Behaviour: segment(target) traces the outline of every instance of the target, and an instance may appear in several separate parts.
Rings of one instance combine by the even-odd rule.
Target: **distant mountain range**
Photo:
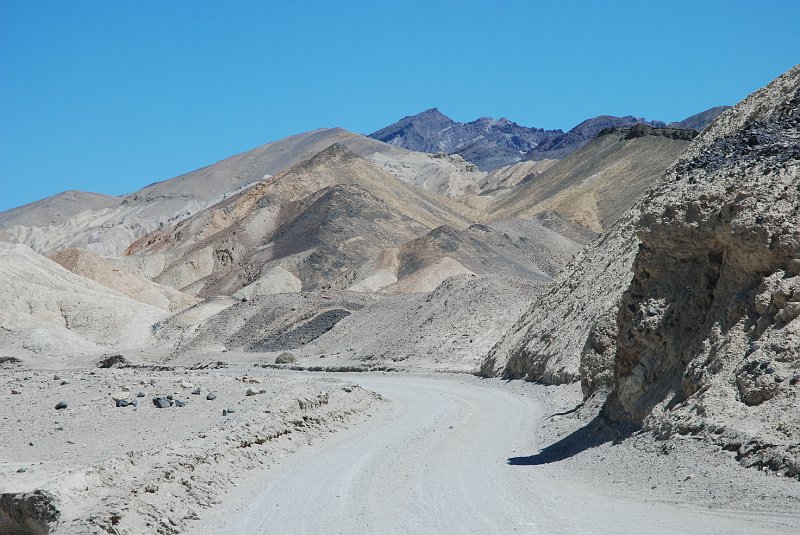
[[[496,119],[485,117],[466,123],[454,121],[435,108],[430,109],[416,115],[406,117],[395,123],[370,134],[371,138],[411,150],[432,153],[458,154],[484,171],[491,171],[520,161],[562,158],[584,145],[603,130],[610,127],[629,127],[639,123],[659,128],[664,127],[690,129],[700,131],[729,106],[719,106],[702,112],[678,122],[649,121],[641,117],[627,116],[621,117],[602,115],[582,122],[568,131],[525,127],[505,118]]]

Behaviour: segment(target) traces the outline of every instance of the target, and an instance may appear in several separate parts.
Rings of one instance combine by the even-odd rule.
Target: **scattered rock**
[[[201,389],[198,387],[191,392],[194,395],[200,395],[201,393]]]
[[[62,400],[63,401],[60,401],[56,404],[55,409],[58,410],[66,409],[68,407],[68,403],[66,401]]]
[[[186,405],[187,401],[181,400],[180,401],[179,399],[174,402],[176,407],[183,407]]]
[[[155,397],[153,400],[153,404],[158,408],[166,408],[171,406],[172,405],[171,400],[168,399],[164,397]]]
[[[213,400],[217,397],[215,393],[209,393],[206,397],[207,400]]]
[[[249,388],[248,388],[246,392],[246,396],[252,396],[262,394],[266,392],[266,389],[256,389],[251,387]]]
[[[136,394],[136,397],[140,398],[145,397],[145,393],[141,391]]]
[[[180,385],[182,388],[189,389],[194,387],[193,383],[186,381],[181,381]]]
[[[115,368],[124,367],[130,364],[123,356],[118,354],[118,355],[107,356],[97,363],[97,368]]]

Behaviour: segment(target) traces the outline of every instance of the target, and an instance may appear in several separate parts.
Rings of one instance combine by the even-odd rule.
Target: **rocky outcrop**
[[[636,230],[640,245],[632,267],[632,278],[620,303],[613,392],[606,408],[610,416],[646,427],[666,436],[674,433],[703,435],[736,452],[746,464],[762,465],[789,475],[800,475],[800,448],[795,440],[800,432],[800,415],[796,411],[800,390],[800,258],[800,65],[721,116],[644,200]]]
[[[590,354],[589,360],[596,359],[587,340],[596,322],[617,304],[630,278],[630,270],[637,248],[632,225],[637,213],[635,209],[630,212],[609,231],[578,254],[551,282],[548,290],[535,300],[528,310],[492,349],[481,366],[481,374],[485,376],[499,376],[558,384],[579,381],[582,354]],[[613,342],[603,352],[613,353],[616,347]]]
[[[58,523],[60,516],[57,499],[49,492],[41,490],[36,490],[31,492],[21,493],[10,493],[0,494],[0,533],[16,533],[36,535],[44,535],[51,532]]]

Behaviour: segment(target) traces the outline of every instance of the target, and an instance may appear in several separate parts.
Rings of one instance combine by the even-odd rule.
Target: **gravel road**
[[[284,458],[269,470],[254,472],[216,506],[205,512],[196,526],[195,533],[303,534],[348,533],[418,534],[511,533],[795,533],[800,525],[799,513],[788,511],[788,516],[763,510],[704,508],[686,495],[683,503],[653,497],[628,487],[622,493],[612,484],[610,472],[608,485],[597,485],[597,479],[557,463],[519,465],[508,460],[535,454],[544,446],[537,435],[545,410],[540,400],[525,388],[455,377],[429,377],[361,374],[337,377],[358,383],[390,400],[365,423],[327,438]]]

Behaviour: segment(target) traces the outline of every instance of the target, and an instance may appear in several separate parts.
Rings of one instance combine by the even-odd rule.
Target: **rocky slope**
[[[800,307],[795,305],[795,280],[800,273],[797,223],[800,203],[796,186],[800,171],[800,66],[795,68],[722,115],[694,141],[685,154],[605,236],[577,257],[491,353],[483,368],[484,374],[502,373],[550,382],[582,381],[586,396],[601,388],[613,389],[605,411],[611,417],[647,427],[666,437],[676,433],[697,435],[734,451],[745,464],[764,466],[791,476],[800,473],[796,438],[800,425],[796,412],[800,366],[795,330]]]
[[[620,217],[687,147],[696,133],[692,131],[663,128],[657,129],[642,125],[630,128],[613,128],[604,130],[600,136],[567,157],[558,161],[536,176],[525,180],[516,188],[496,193],[489,218],[529,217],[546,212],[556,212],[571,221],[597,232],[607,229]]]
[[[800,475],[800,415],[794,410],[800,400],[800,261],[800,69],[799,65],[722,116],[645,198],[636,230],[640,245],[632,267],[632,279],[620,302],[613,390],[608,406],[608,413],[666,434],[698,434],[736,451],[745,464],[763,466],[790,475]]]
[[[335,327],[296,352],[299,365],[306,367],[350,367],[365,369],[387,369],[417,371],[449,371],[475,373],[478,369],[482,357],[500,338],[509,324],[527,307],[531,299],[540,292],[543,284],[535,280],[491,275],[478,276],[466,274],[447,278],[430,293],[403,294],[380,298],[337,323]]]

